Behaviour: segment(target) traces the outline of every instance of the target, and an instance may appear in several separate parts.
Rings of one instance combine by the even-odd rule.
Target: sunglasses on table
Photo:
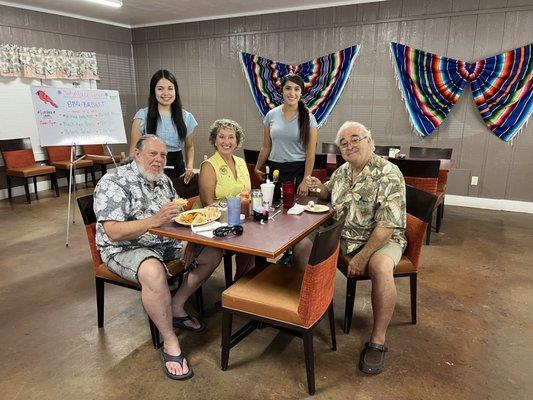
[[[225,237],[231,234],[235,235],[236,236],[242,235],[244,230],[242,225],[236,225],[234,226],[227,226],[219,227],[213,230],[213,235],[217,237]]]

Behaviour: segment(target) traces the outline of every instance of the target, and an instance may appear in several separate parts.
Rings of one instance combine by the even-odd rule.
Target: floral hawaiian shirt
[[[149,184],[148,180],[141,175],[135,162],[117,168],[109,172],[101,178],[95,189],[94,200],[94,210],[97,218],[96,235],[96,243],[104,262],[107,262],[112,255],[120,252],[144,247],[160,249],[162,253],[171,247],[182,248],[181,242],[175,240],[146,233],[133,240],[114,242],[106,234],[102,224],[106,221],[126,221],[146,219],[157,213],[163,205],[178,196],[169,178],[165,174],[158,180],[153,188]]]
[[[350,254],[366,244],[376,226],[394,228],[390,241],[400,244],[405,250],[406,244],[405,232],[406,222],[406,210],[405,187],[403,176],[397,166],[382,158],[372,153],[365,167],[353,181],[351,166],[348,162],[339,167],[332,175],[329,181],[325,184],[330,191],[332,204],[338,212],[345,206],[348,212],[341,236],[341,250],[344,255]]]

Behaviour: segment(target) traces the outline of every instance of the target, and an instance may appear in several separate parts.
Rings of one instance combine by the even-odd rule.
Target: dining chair
[[[248,170],[251,180],[251,189],[259,189],[262,181],[257,178],[255,174],[255,167],[259,154],[260,150],[243,149],[245,161],[247,165]],[[264,167],[262,169],[264,172]]]
[[[397,165],[404,176],[405,183],[427,192],[433,195],[437,196],[438,181],[440,166],[440,160],[421,160],[389,158],[389,161]],[[430,219],[428,224],[426,238],[426,244],[430,245],[431,230],[432,220]]]
[[[328,175],[327,162],[327,154],[315,154],[315,159],[312,173],[311,175],[320,179],[320,181],[324,183],[327,179]]]
[[[315,394],[313,332],[321,320],[328,314],[332,343],[332,350],[336,351],[336,342],[334,321],[333,300],[337,260],[339,252],[339,240],[344,221],[344,215],[340,219],[317,233],[305,271],[277,264],[270,264],[254,268],[222,293],[222,335],[221,368],[225,371],[228,367],[230,349],[262,324],[274,327],[303,338],[308,390],[310,395]],[[252,320],[232,335],[232,326],[233,316],[240,316]]]
[[[49,160],[49,164],[53,166],[58,170],[64,171],[69,185],[71,184],[70,180],[71,150],[71,146],[51,146],[46,148],[47,150]],[[85,179],[86,185],[88,181],[88,172],[90,172],[93,185],[94,187],[96,183],[94,171],[94,164],[92,160],[78,159],[72,164],[73,170],[73,178],[74,190],[76,190],[76,169],[84,168]]]
[[[31,198],[29,188],[28,179],[33,178],[34,191],[36,199],[38,200],[37,182],[36,178],[40,176],[49,175],[52,187],[55,189],[56,197],[59,197],[59,190],[56,175],[56,167],[48,165],[38,165],[35,160],[30,137],[23,138],[0,140],[0,151],[4,161],[8,190],[8,198],[12,199],[12,178],[22,178],[24,181],[24,185],[27,203],[31,205]]]
[[[406,194],[407,224],[405,232],[407,240],[407,247],[400,261],[394,271],[394,278],[409,277],[410,283],[411,323],[416,325],[417,321],[417,278],[420,267],[420,257],[424,239],[424,235],[428,226],[436,200],[436,196],[416,188],[412,186],[406,185]],[[351,258],[342,255],[339,257],[338,268],[347,278],[345,302],[344,333],[348,334],[350,330],[354,309],[357,282],[363,280],[370,280],[369,274],[358,276],[347,276],[347,267]]]
[[[410,146],[410,158],[437,159],[446,159],[451,160],[453,151],[453,148],[438,148],[422,147]],[[444,217],[445,197],[447,187],[448,171],[447,169],[440,169],[439,174],[437,193],[438,199],[436,205],[437,209],[436,232],[439,232],[443,217]]]
[[[337,154],[336,157],[336,167],[338,168],[346,162],[346,160],[341,156],[343,155]]]
[[[322,145],[322,153],[333,156],[340,154],[340,150],[336,144],[335,143],[327,142],[323,142]],[[327,163],[327,177],[330,177],[337,167],[336,163],[337,162],[333,163],[331,161]]]
[[[99,165],[101,170],[101,176],[105,175],[108,165],[120,162],[122,158],[120,155],[116,155],[110,156],[105,154],[104,149],[102,144],[98,144],[94,145],[82,145],[82,152],[86,155],[86,159],[93,161],[94,165]]]
[[[94,202],[93,194],[76,198],[85,225],[87,237],[92,258],[96,289],[97,315],[98,328],[103,328],[104,324],[104,304],[105,284],[111,284],[139,291],[141,290],[139,283],[126,280],[111,271],[103,261],[96,245],[96,217],[93,206]],[[185,271],[182,261],[177,260],[166,263],[171,275],[167,280],[170,287],[181,285]],[[153,346],[157,349],[162,345],[158,329],[151,319],[148,318]],[[203,302],[201,286],[195,293],[196,303],[200,315],[203,311]],[[186,208],[192,206],[193,201],[189,201]],[[171,293],[175,293],[175,289],[171,289]]]
[[[375,145],[374,153],[381,156],[388,156],[389,154],[389,149],[391,148],[400,150],[402,146],[396,145],[385,146],[381,145]]]
[[[336,144],[331,142],[323,142],[322,145],[322,153],[327,154],[340,154],[340,150]]]

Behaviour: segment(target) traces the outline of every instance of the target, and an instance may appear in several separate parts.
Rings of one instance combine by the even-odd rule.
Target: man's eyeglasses
[[[225,237],[231,234],[238,236],[238,235],[242,235],[243,231],[244,231],[243,226],[239,225],[234,225],[236,226],[227,226],[219,227],[214,230],[213,231],[213,235],[217,237]]]
[[[370,136],[365,136],[361,137],[357,136],[351,136],[348,140],[344,140],[339,143],[339,147],[342,149],[344,149],[348,148],[349,143],[350,144],[354,146],[360,144],[358,143],[365,139],[366,139]]]

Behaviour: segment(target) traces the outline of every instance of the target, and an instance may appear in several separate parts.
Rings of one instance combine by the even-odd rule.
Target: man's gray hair
[[[335,143],[338,147],[340,144],[340,134],[345,130],[352,127],[362,131],[365,135],[372,139],[371,131],[368,129],[362,124],[358,122],[352,121],[345,121],[339,129],[336,135],[335,142]]]
[[[151,134],[147,134],[145,135],[141,135],[137,141],[135,146],[138,151],[142,150],[144,146],[144,143],[149,140],[157,140],[165,144],[166,146],[166,144],[162,138],[156,135]]]

